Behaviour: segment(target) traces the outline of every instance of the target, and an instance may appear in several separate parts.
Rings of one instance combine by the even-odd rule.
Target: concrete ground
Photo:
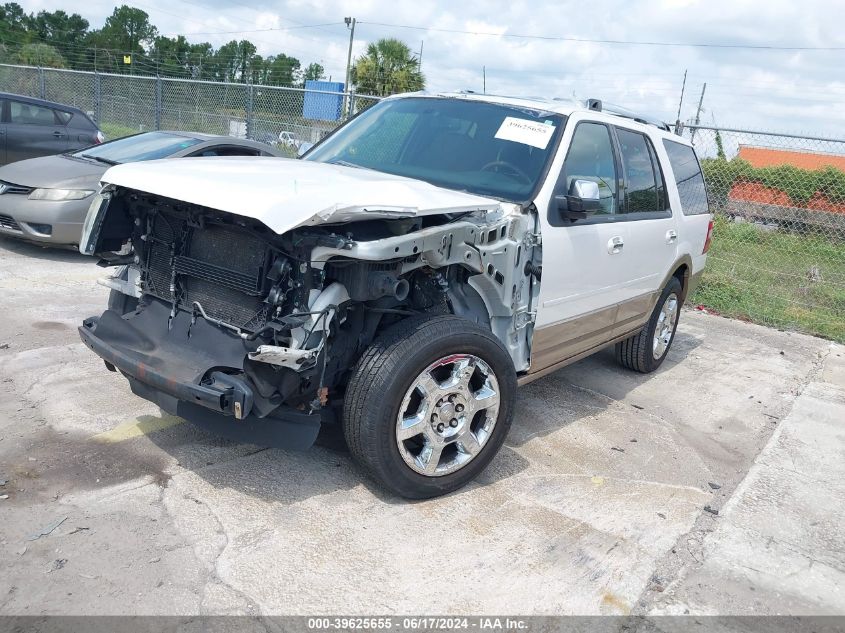
[[[343,451],[317,447],[301,454],[233,444],[202,432],[131,394],[124,378],[111,372],[78,341],[77,323],[104,308],[107,292],[93,282],[103,271],[76,253],[43,249],[0,238],[0,483],[0,614],[624,614],[628,613],[845,614],[845,458],[845,348],[825,341],[685,310],[669,359],[656,375],[642,376],[621,370],[605,352],[520,389],[516,419],[504,449],[478,481],[452,496],[413,504],[387,494],[369,481]]]

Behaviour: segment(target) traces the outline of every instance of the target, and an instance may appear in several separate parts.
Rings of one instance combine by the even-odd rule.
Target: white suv
[[[135,393],[203,427],[252,443],[301,448],[312,445],[322,425],[341,425],[351,453],[381,484],[405,497],[430,497],[458,489],[490,463],[506,437],[514,411],[515,388],[612,344],[622,365],[646,373],[660,366],[672,344],[681,305],[703,272],[712,226],[701,170],[692,147],[661,124],[603,104],[459,94],[393,96],[362,112],[298,160],[271,158],[222,158],[114,166],[104,176],[105,187],[89,211],[80,250],[125,267],[104,282],[113,289],[107,312],[83,322],[81,339],[114,370],[119,369]]]

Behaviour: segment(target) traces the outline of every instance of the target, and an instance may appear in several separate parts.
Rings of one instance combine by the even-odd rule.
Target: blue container
[[[330,121],[338,121],[341,117],[343,98],[343,94],[327,94],[326,92],[340,93],[344,92],[344,83],[314,80],[306,80],[305,85],[305,93],[303,107],[303,117],[307,119]]]

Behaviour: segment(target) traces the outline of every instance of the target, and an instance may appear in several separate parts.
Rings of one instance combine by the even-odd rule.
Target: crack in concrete
[[[223,544],[218,548],[213,560],[209,562],[211,569],[210,574],[211,578],[211,582],[215,582],[226,587],[244,600],[247,606],[247,615],[261,615],[261,610],[258,601],[244,591],[237,588],[223,578],[220,572],[219,565],[221,558],[228,548],[230,541],[229,536],[225,529],[223,522],[211,506],[202,500],[195,497],[191,497],[192,500],[202,505],[213,519],[216,525],[215,533],[223,538]],[[214,615],[215,613],[207,610],[207,608],[201,605],[201,609],[209,615]],[[166,504],[162,504],[166,511],[170,514]],[[210,583],[206,582],[206,586]]]
[[[661,572],[664,578],[673,577],[662,592],[654,592],[647,584],[633,605],[632,615],[645,615],[656,602],[658,597],[667,593],[681,582],[689,574],[704,565],[704,541],[707,535],[713,531],[709,526],[714,525],[718,518],[702,511],[690,530],[678,538],[674,547],[655,563],[655,569],[668,564],[668,569]],[[751,462],[743,477],[730,493],[722,507],[723,516],[731,507],[737,504],[739,499],[750,484],[749,474],[766,449],[781,436],[783,427],[782,422],[792,413],[796,401],[804,392],[822,373],[826,362],[833,350],[833,343],[817,353],[816,358],[811,361],[811,366],[795,388],[791,389],[792,398],[777,425],[773,427],[768,438]],[[682,556],[677,556],[683,542],[683,548],[690,556],[694,562],[682,560]],[[689,548],[690,539],[697,544],[698,557]]]

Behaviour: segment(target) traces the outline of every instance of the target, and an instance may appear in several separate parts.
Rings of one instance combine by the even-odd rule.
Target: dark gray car
[[[25,160],[0,167],[0,235],[8,235],[32,241],[60,245],[78,244],[82,227],[92,195],[98,190],[101,177],[110,166],[124,163],[168,158],[230,156],[282,156],[280,152],[272,147],[255,141],[189,132],[172,132],[159,131],[144,133],[111,141],[74,152]]]
[[[0,164],[4,164],[36,157],[57,154],[104,142],[105,138],[94,122],[82,111],[74,107],[19,95],[0,93]]]

